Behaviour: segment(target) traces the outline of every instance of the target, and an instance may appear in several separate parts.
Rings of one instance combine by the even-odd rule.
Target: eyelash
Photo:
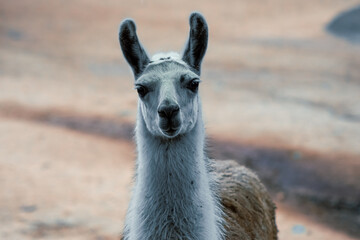
[[[136,85],[135,88],[137,90],[138,94],[141,98],[145,97],[145,96],[149,91],[145,86],[141,85]]]
[[[200,81],[199,79],[193,79],[187,84],[187,88],[190,90],[195,93],[196,92],[197,92]]]

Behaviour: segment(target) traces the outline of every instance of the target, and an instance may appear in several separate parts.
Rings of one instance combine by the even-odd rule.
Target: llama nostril
[[[179,110],[179,106],[176,105],[173,110],[173,113],[171,114],[174,114],[178,112]]]
[[[159,108],[158,112],[159,116],[165,118],[167,117],[167,115],[165,111],[161,109],[161,111]]]
[[[178,105],[163,105],[158,108],[158,113],[160,117],[165,118],[170,118],[172,117],[180,111],[178,110],[180,110]]]

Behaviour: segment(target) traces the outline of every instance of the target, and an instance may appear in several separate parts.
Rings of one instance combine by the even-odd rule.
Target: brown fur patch
[[[234,161],[228,160],[226,161],[216,161],[214,165],[216,172],[217,179],[219,183],[221,202],[224,208],[226,224],[225,227],[227,240],[251,240],[255,239],[268,240],[276,240],[278,231],[275,220],[275,206],[265,188],[256,175],[248,169],[239,165]]]

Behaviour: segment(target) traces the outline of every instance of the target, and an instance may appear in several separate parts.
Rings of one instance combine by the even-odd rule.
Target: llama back
[[[212,162],[217,181],[219,185],[221,204],[224,212],[226,239],[229,240],[238,240],[236,239],[249,240],[255,239],[264,240],[276,240],[278,231],[275,220],[275,211],[276,207],[267,191],[254,172],[232,160],[219,160]]]

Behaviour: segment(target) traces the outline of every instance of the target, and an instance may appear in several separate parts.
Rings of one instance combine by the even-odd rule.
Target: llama
[[[217,240],[231,237],[243,236],[229,226],[235,225],[230,220],[231,213],[222,208],[224,204],[218,195],[224,195],[218,188],[210,162],[205,155],[205,135],[200,98],[198,92],[200,81],[201,63],[206,51],[208,38],[208,28],[204,17],[198,13],[192,13],[189,19],[190,25],[190,34],[182,56],[176,53],[156,54],[150,59],[138,39],[134,20],[126,19],[120,24],[119,39],[121,48],[124,56],[132,69],[135,80],[135,88],[139,95],[137,119],[135,133],[138,153],[134,188],[126,217],[123,238],[127,240],[158,239],[196,239]],[[246,173],[250,180],[260,186],[261,194],[266,194],[256,176]],[[229,178],[225,176],[225,184]]]

